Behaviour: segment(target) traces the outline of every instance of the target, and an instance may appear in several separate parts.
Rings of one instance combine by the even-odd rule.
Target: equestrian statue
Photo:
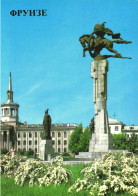
[[[116,33],[114,34],[109,28],[105,28],[105,23],[107,22],[105,22],[100,25],[101,24],[96,24],[94,28],[94,30],[91,34],[87,34],[83,35],[79,38],[79,40],[83,48],[83,57],[85,57],[85,52],[88,51],[89,51],[90,56],[95,60],[101,60],[106,59],[110,57],[117,58],[125,58],[132,59],[129,57],[122,57],[122,55],[115,50],[113,48],[113,43],[122,44],[126,44],[133,43],[130,41],[126,41],[124,40],[120,37],[120,33]],[[101,55],[100,52],[105,48],[109,51],[115,54],[116,55]],[[112,37],[112,39],[116,39],[117,40],[112,40],[106,39],[104,36],[107,35]]]

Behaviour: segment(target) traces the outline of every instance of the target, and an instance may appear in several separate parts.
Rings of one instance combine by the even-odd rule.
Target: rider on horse
[[[133,42],[129,41],[122,40],[122,38],[120,38],[120,33],[118,33],[114,34],[110,29],[104,27],[105,22],[100,25],[101,24],[96,24],[94,28],[94,30],[90,35],[88,34],[84,35],[79,38],[79,40],[81,43],[83,47],[83,57],[85,57],[85,51],[89,51],[91,57],[95,59],[95,60],[99,60],[106,59],[110,57],[119,58],[127,58],[131,59],[128,57],[122,57],[117,51],[113,49],[113,43],[124,44],[122,43],[128,44]],[[100,55],[100,53],[103,48],[105,48],[111,52],[115,53],[115,55]],[[112,40],[107,39],[104,37],[107,33],[108,36],[112,36],[113,39],[119,39],[121,40],[116,40],[110,41]],[[96,34],[96,38],[95,36]]]

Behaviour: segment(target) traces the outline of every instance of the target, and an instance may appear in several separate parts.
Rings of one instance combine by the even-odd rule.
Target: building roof
[[[13,129],[14,127],[5,123],[4,124],[1,120],[0,123],[0,131],[6,130],[9,129]]]
[[[109,122],[109,125],[124,125],[124,123],[120,121],[119,121],[116,119],[114,119],[108,118]]]

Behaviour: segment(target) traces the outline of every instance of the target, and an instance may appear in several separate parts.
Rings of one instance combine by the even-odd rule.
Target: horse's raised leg
[[[85,54],[86,51],[88,51],[88,47],[84,47],[86,48],[83,48],[83,57],[87,56]]]
[[[118,57],[122,57],[122,55],[117,52],[117,51],[110,47],[107,47],[105,48],[111,52],[115,53],[117,56]]]
[[[85,47],[83,50],[83,57],[87,56],[85,54]]]

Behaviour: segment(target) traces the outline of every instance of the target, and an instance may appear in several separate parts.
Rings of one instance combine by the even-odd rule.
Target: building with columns
[[[19,104],[14,103],[13,99],[12,82],[11,74],[10,72],[9,79],[9,88],[7,92],[7,102],[2,104],[1,105],[1,119],[0,124],[1,128],[0,133],[0,149],[6,149],[10,150],[14,143],[14,147],[15,147],[17,151],[20,150],[24,150],[28,151],[30,149],[34,150],[35,152],[39,153],[39,145],[41,138],[40,136],[44,129],[42,124],[31,124],[23,123],[19,122]],[[51,128],[51,132],[53,147],[55,151],[60,153],[69,151],[68,146],[69,138],[71,134],[77,125],[78,124],[71,124],[67,123],[69,124],[52,124]],[[16,139],[15,144],[13,141],[14,139],[13,135],[16,135]]]
[[[25,122],[23,123],[19,122],[19,104],[14,103],[13,99],[12,82],[11,74],[10,72],[9,79],[9,88],[7,92],[7,102],[2,104],[1,105],[1,115],[0,128],[1,126],[0,133],[0,149],[6,149],[10,150],[13,145],[16,150],[24,150],[28,151],[30,149],[34,150],[35,152],[39,154],[39,145],[41,138],[40,136],[44,129],[42,124],[28,124]],[[74,123],[75,124],[71,124],[67,123],[65,124],[52,124],[51,129],[52,142],[55,152],[61,153],[65,152],[69,152],[68,146],[69,140],[71,134],[78,125]],[[138,126],[125,126],[123,122],[117,121],[117,119],[113,119],[109,118],[109,127],[112,135],[113,134],[117,134],[123,132],[124,132],[130,136],[134,131],[137,135],[138,133]]]

